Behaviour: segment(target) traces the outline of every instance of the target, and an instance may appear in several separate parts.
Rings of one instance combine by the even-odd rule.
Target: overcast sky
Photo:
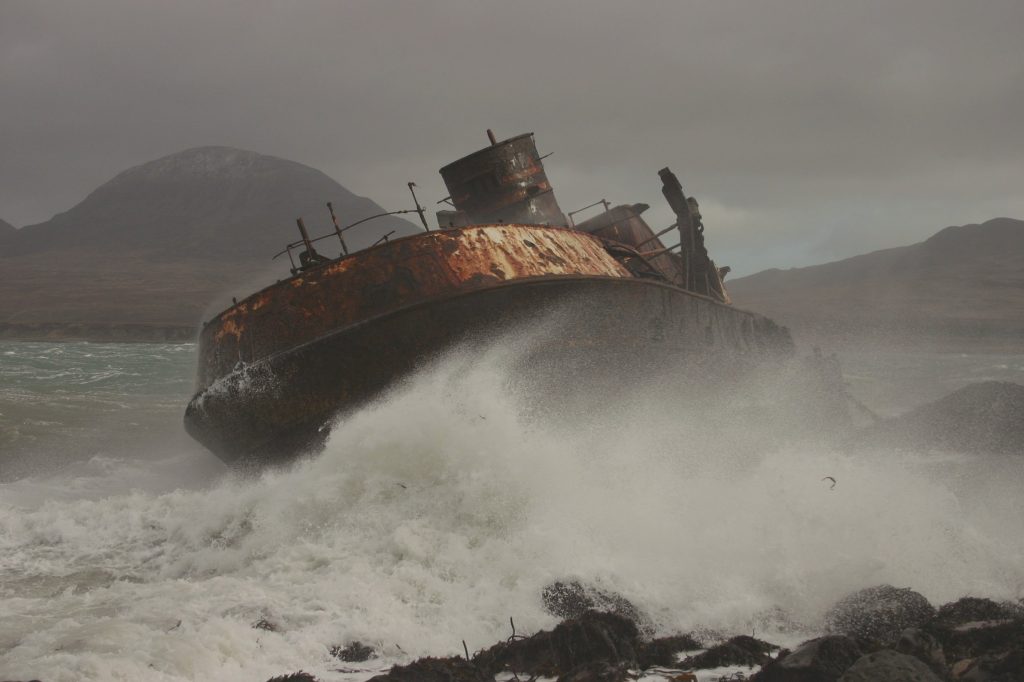
[[[19,226],[47,220],[126,167],[197,145],[230,145],[292,159],[319,168],[353,191],[394,210],[410,203],[403,183],[413,179],[431,205],[446,194],[437,168],[484,145],[488,126],[501,137],[534,131],[562,207],[567,212],[603,197],[614,203],[647,202],[655,226],[670,224],[656,171],[668,164],[702,205],[711,253],[740,272],[813,263],[920,240],[943,227],[1005,216],[1024,218],[1024,1],[831,1],[582,2],[209,2],[64,2],[0,0],[0,217]]]

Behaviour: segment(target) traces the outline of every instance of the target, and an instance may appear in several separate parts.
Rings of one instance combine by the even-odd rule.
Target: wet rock
[[[677,635],[652,640],[648,642],[640,644],[638,652],[638,664],[641,669],[646,669],[653,666],[672,667],[677,665],[677,653],[703,648],[699,642],[690,635]]]
[[[330,654],[336,658],[346,662],[365,662],[375,655],[375,650],[371,647],[364,645],[358,641],[354,641],[343,647],[338,646],[330,648]]]
[[[779,648],[774,645],[745,635],[732,638],[725,642],[715,646],[702,653],[684,660],[681,665],[685,668],[692,669],[704,669],[735,665],[740,665],[749,667],[762,666],[773,660],[767,653],[772,650]]]
[[[811,640],[802,644],[793,651],[780,653],[778,658],[764,666],[762,670],[751,678],[753,682],[834,682],[864,654],[861,647],[854,639],[841,635],[832,635]]]
[[[902,632],[895,648],[900,653],[913,656],[924,663],[935,673],[941,677],[946,676],[947,666],[944,651],[938,639],[931,634],[919,628],[910,628]]]
[[[498,644],[478,654],[473,660],[480,668],[492,674],[507,670],[551,677],[565,674],[584,664],[602,662],[613,664],[637,665],[639,633],[635,624],[625,617],[612,613],[586,612],[579,618],[563,621],[551,632],[543,631],[530,637]]]
[[[556,581],[543,588],[541,596],[545,610],[552,615],[564,619],[578,618],[588,611],[601,611],[618,614],[630,620],[642,630],[653,631],[650,619],[628,600],[618,594],[576,581]]]
[[[858,435],[857,440],[863,444],[928,450],[933,449],[961,452],[984,452],[1000,454],[1018,454],[1024,451],[1024,386],[1009,382],[987,381],[964,387],[939,400],[894,418],[888,419]]]
[[[936,675],[930,668],[917,658],[888,649],[885,649],[862,656],[839,678],[839,682],[942,682],[942,678]]]
[[[301,671],[298,672],[274,677],[266,681],[269,682],[319,682],[317,678],[311,674]]]
[[[395,666],[386,674],[372,677],[368,682],[493,682],[493,676],[486,673],[473,663],[459,657],[443,658],[432,658],[428,657],[413,662],[405,666]]]
[[[954,602],[943,605],[938,610],[936,620],[945,625],[953,626],[980,621],[1004,620],[1024,616],[1021,609],[1011,604],[1000,604],[988,598],[964,597]]]
[[[881,585],[860,590],[845,597],[832,607],[826,615],[826,625],[830,631],[875,640],[887,645],[895,644],[902,631],[908,628],[919,627],[934,617],[935,610],[924,596],[908,588],[897,588],[890,585]]]

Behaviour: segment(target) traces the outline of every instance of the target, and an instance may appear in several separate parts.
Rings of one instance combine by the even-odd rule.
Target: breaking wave
[[[695,436],[697,417],[681,413],[670,393],[625,392],[584,416],[537,405],[509,379],[513,355],[497,346],[482,354],[452,353],[366,409],[341,417],[322,455],[253,479],[228,477],[169,492],[132,491],[141,468],[127,460],[98,458],[86,467],[116,494],[47,496],[71,478],[27,479],[0,486],[0,609],[7,615],[0,624],[0,676],[49,679],[257,680],[303,668],[327,680],[364,679],[329,656],[330,647],[359,639],[383,652],[378,666],[416,656],[478,649],[508,636],[511,616],[521,632],[550,627],[556,621],[543,611],[539,592],[551,581],[571,577],[620,593],[648,613],[662,632],[705,627],[745,632],[778,607],[814,632],[828,606],[850,590],[883,582],[913,587],[937,603],[968,594],[1010,599],[1024,596],[1024,541],[1016,492],[1024,479],[1021,462],[989,460],[982,468],[971,456],[942,458],[886,452],[851,454],[813,440],[788,440],[752,453],[733,444],[759,439],[750,424],[719,420],[713,436]],[[274,630],[254,629],[261,620]]]

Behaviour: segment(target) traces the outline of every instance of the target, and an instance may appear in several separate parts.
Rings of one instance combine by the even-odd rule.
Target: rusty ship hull
[[[685,195],[676,176],[666,167],[659,171],[663,193],[677,222],[656,232],[641,216],[647,204],[612,205],[604,199],[567,214],[559,206],[531,132],[500,141],[488,130],[489,144],[441,168],[449,207],[437,212],[437,229],[430,229],[412,183],[407,184],[416,208],[381,214],[417,213],[425,232],[349,254],[344,235],[375,215],[342,226],[328,201],[334,232],[311,238],[301,217],[296,221],[302,239],[286,245],[293,275],[238,302],[205,324],[200,334],[197,391],[186,410],[185,425],[190,434],[227,462],[247,467],[291,460],[323,443],[338,415],[362,406],[457,344],[473,358],[494,335],[519,354],[509,376],[537,408],[588,410],[588,405],[617,399],[632,381],[647,390],[664,380],[683,384],[682,400],[706,401],[712,386],[768,362],[777,363],[794,352],[788,331],[764,317],[732,307],[722,280],[729,269],[717,267],[704,246],[704,226],[696,200]],[[322,239],[337,240],[341,253],[332,259],[318,251]],[[578,223],[576,217],[601,205],[604,211]],[[661,237],[678,233],[679,242],[666,247]],[[520,332],[541,329],[525,343]]]
[[[190,434],[228,463],[246,465],[286,461],[321,444],[335,416],[369,401],[450,347],[549,314],[557,317],[531,366],[540,375],[563,371],[565,377],[590,376],[588,368],[633,366],[637,371],[664,361],[665,357],[683,358],[684,365],[712,372],[754,365],[792,352],[788,333],[768,319],[684,289],[664,279],[637,276],[609,251],[607,240],[584,231],[540,225],[489,224],[435,231],[400,239],[314,268],[271,286],[234,305],[205,326],[201,333],[198,390],[186,410],[185,423]],[[583,382],[569,378],[565,391],[578,391]]]

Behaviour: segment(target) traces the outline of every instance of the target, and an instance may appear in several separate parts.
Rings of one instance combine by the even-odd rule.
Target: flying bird
[[[825,481],[827,480],[832,482],[831,483],[830,490],[834,489],[836,485],[836,481],[837,482],[835,478],[830,476],[827,476],[820,480]]]

